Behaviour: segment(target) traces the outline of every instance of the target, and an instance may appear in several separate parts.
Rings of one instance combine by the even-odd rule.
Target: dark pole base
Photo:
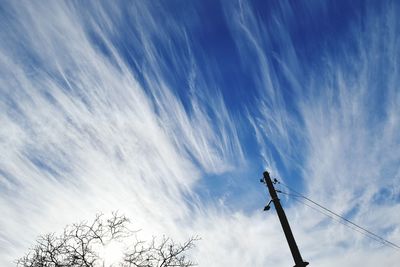
[[[293,267],[305,267],[310,264],[308,262],[304,262],[300,264],[297,264]]]

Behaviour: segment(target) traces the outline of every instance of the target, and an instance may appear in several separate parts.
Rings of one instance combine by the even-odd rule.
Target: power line
[[[279,182],[278,183],[284,186],[291,191],[296,194],[292,194],[284,192],[277,190],[278,193],[282,193],[291,196],[296,197],[293,199],[315,210],[336,221],[348,227],[349,228],[358,232],[380,243],[395,249],[400,249],[400,246],[392,242],[391,242],[380,236],[355,223],[331,210],[316,202],[305,196],[283,183]],[[326,212],[321,211],[321,210],[314,207],[305,203],[305,202],[300,200],[299,198],[305,199],[320,208]]]
[[[388,245],[388,244],[380,239],[374,237],[362,231],[357,228],[352,226],[333,216],[328,213],[321,210],[311,205],[310,205],[298,198],[296,198],[292,199],[322,214],[339,223],[357,232],[366,236],[367,237],[384,245]],[[297,197],[300,197],[297,195],[295,195],[280,191],[279,193],[282,193],[286,195]]]

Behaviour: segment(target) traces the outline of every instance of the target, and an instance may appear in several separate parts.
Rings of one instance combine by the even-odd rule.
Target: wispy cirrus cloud
[[[22,253],[38,234],[59,229],[61,225],[78,220],[96,212],[117,209],[131,215],[137,222],[138,228],[148,224],[148,233],[166,232],[181,226],[175,221],[186,220],[190,212],[185,200],[192,192],[191,187],[202,172],[218,173],[243,160],[236,156],[242,154],[234,124],[221,97],[216,95],[210,103],[213,109],[207,112],[205,102],[195,95],[190,96],[188,112],[171,88],[163,81],[162,72],[151,63],[142,74],[151,91],[145,91],[109,36],[120,14],[103,6],[92,5],[94,17],[83,17],[73,3],[8,3],[2,22],[4,36],[8,38],[1,46],[2,73],[1,92],[1,122],[2,158],[1,162],[2,186],[1,211],[5,216],[1,218],[2,236],[2,265],[8,265],[10,261]],[[137,31],[142,34],[139,39],[143,46],[137,48],[147,62],[158,55],[150,46],[151,42],[139,23]],[[145,13],[142,20],[151,19],[151,15]],[[96,34],[96,43],[91,34]],[[168,36],[159,36],[163,40]]]
[[[399,239],[398,219],[399,129],[398,55],[396,11],[400,8],[395,4],[364,5],[345,19],[339,30],[333,32],[330,22],[345,7],[322,3],[293,3],[281,1],[265,6],[259,3],[242,1],[210,5],[140,2],[132,3],[85,3],[85,8],[74,2],[40,3],[5,3],[1,10],[0,81],[0,142],[2,153],[0,162],[1,210],[0,229],[1,265],[11,266],[11,261],[22,254],[38,234],[60,230],[66,224],[90,217],[99,211],[106,212],[117,209],[131,217],[143,236],[166,234],[180,240],[197,233],[202,238],[192,256],[201,266],[288,265],[292,260],[276,219],[272,214],[264,215],[243,203],[262,201],[262,188],[256,190],[252,178],[257,181],[252,168],[268,167],[277,176],[301,189],[314,199],[394,241]],[[315,264],[330,266],[394,264],[397,254],[336,223],[332,223],[308,208],[283,198],[304,258]],[[208,188],[215,188],[215,200],[201,193]],[[210,24],[203,17],[209,13]],[[240,73],[243,77],[234,77],[233,73]],[[254,155],[262,154],[261,162]]]
[[[331,208],[393,240],[398,240],[398,230],[396,226],[398,205],[396,187],[399,171],[398,164],[400,143],[394,132],[400,123],[397,119],[398,95],[397,64],[400,51],[395,37],[399,29],[395,19],[395,11],[398,7],[392,4],[382,5],[379,9],[367,4],[348,21],[339,38],[330,32],[313,32],[321,38],[307,45],[315,49],[309,53],[309,64],[300,66],[308,46],[295,48],[299,32],[303,31],[293,20],[307,14],[311,15],[302,26],[308,25],[311,31],[319,30],[319,26],[312,25],[317,9],[330,18],[326,11],[328,4],[323,8],[318,4],[303,4],[300,10],[286,1],[272,6],[266,24],[261,24],[254,6],[241,1],[233,11],[232,31],[236,36],[237,45],[245,64],[251,65],[260,97],[256,108],[249,113],[249,118],[265,156],[265,164],[278,173],[286,168],[297,171],[309,195]],[[397,254],[390,249],[371,250],[371,243],[364,236],[355,234],[353,239],[349,239],[350,232],[341,226],[318,218],[312,211],[295,206],[296,221],[302,222],[305,227],[300,230],[306,251],[314,251],[311,260],[328,266],[338,264],[327,255],[346,254],[342,264],[350,266],[347,262],[373,264],[362,260],[366,255],[393,265]],[[323,244],[323,252],[318,253],[315,244]],[[333,7],[333,13],[344,7]],[[322,17],[319,25],[327,25]],[[309,237],[302,235],[312,229]],[[379,210],[377,214],[370,210]]]

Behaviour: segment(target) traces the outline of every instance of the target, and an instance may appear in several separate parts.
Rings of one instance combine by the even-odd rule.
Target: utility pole
[[[267,185],[271,198],[272,203],[273,201],[278,216],[283,230],[287,240],[290,249],[295,263],[295,267],[304,267],[308,265],[308,262],[304,262],[302,258],[292,232],[288,221],[284,211],[282,207],[273,183],[268,172],[266,170],[263,174],[263,179],[260,181]],[[269,210],[269,205],[268,203],[264,210]],[[276,179],[274,182],[276,183]]]

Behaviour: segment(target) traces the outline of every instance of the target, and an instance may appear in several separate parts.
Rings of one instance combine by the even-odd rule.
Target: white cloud
[[[114,44],[115,26],[125,19],[121,10],[113,6],[90,5],[90,13],[68,2],[22,3],[9,3],[9,16],[2,19],[0,54],[0,150],[0,186],[2,193],[0,199],[0,265],[11,266],[10,261],[23,254],[37,235],[51,231],[59,231],[65,224],[92,217],[98,211],[106,212],[117,209],[129,216],[144,237],[166,233],[181,241],[193,233],[202,237],[192,255],[203,266],[281,266],[293,264],[274,212],[266,213],[233,211],[225,206],[202,202],[193,190],[204,174],[220,174],[245,165],[245,153],[240,143],[237,120],[228,109],[218,88],[218,82],[202,72],[193,54],[193,45],[184,25],[179,25],[163,10],[153,11],[145,4],[137,3],[127,9],[134,18],[126,25],[135,29],[125,31],[145,59],[140,74],[135,73]],[[297,167],[302,170],[306,188],[312,197],[340,213],[355,209],[353,217],[368,228],[378,230],[392,240],[399,240],[398,215],[399,204],[392,200],[384,204],[374,202],[380,189],[392,187],[392,199],[400,193],[397,184],[400,141],[397,134],[400,126],[398,118],[400,95],[398,91],[396,28],[392,28],[395,12],[378,19],[390,29],[380,42],[380,28],[374,28],[374,20],[367,24],[372,33],[363,35],[354,28],[355,40],[366,40],[358,44],[358,58],[343,52],[345,61],[332,61],[323,66],[314,80],[299,81],[298,75],[302,72],[285,24],[278,16],[273,18],[274,30],[260,26],[254,13],[244,2],[238,7],[230,6],[225,10],[240,53],[252,52],[260,61],[253,65],[255,83],[260,100],[256,109],[249,108],[250,125],[254,129],[267,165],[278,175],[280,171],[266,142],[274,146],[284,161],[296,163],[301,155],[306,165]],[[380,262],[390,266],[395,263],[395,254],[388,248],[382,247],[336,223],[331,223],[313,211],[294,204],[287,211],[304,258],[314,265],[373,266]],[[379,45],[384,43],[387,49],[382,61],[388,64],[385,109],[377,127],[371,121],[370,92],[380,95],[378,89],[368,85],[369,75],[375,71],[375,55],[380,54]],[[282,57],[275,55],[293,89],[297,114],[291,114],[271,64],[272,59],[266,48],[274,33],[288,46]],[[164,77],[172,67],[189,76],[187,102],[183,103]],[[158,41],[184,43],[187,50],[183,53],[172,46],[166,47],[172,58],[172,66],[159,65],[159,48],[154,44]],[[156,15],[166,19],[162,30],[154,19]],[[299,155],[297,144],[307,144],[305,154]],[[99,38],[98,43],[88,38],[91,32]],[[138,81],[141,74],[147,88],[143,88]],[[368,37],[375,43],[374,47],[368,46]],[[108,54],[100,52],[100,42]]]
[[[186,227],[178,222],[187,221],[191,213],[184,201],[192,194],[191,187],[203,170],[210,172],[222,172],[243,158],[233,161],[234,156],[242,154],[235,128],[220,96],[216,96],[212,104],[217,114],[217,120],[212,122],[196,98],[192,97],[193,111],[189,116],[180,102],[167,86],[151,80],[154,100],[144,91],[109,40],[104,40],[112,54],[108,57],[99,52],[89,39],[82,18],[72,5],[65,3],[12,3],[9,10],[16,19],[2,21],[10,30],[13,26],[19,30],[7,32],[10,42],[3,45],[0,50],[2,65],[1,97],[1,145],[2,193],[0,209],[4,216],[0,220],[1,229],[2,266],[10,265],[10,261],[21,255],[39,234],[59,230],[66,224],[92,216],[99,211],[105,212],[117,209],[131,217],[138,228],[143,228],[143,235],[171,232],[175,227]],[[100,14],[103,23],[112,23],[101,7],[96,7],[95,13]],[[105,38],[107,33],[98,28],[99,34]],[[200,163],[201,169],[192,163],[193,159]],[[153,57],[152,51],[146,50],[146,56]],[[11,45],[15,45],[14,51],[8,51]],[[156,109],[164,115],[157,114]]]
[[[320,48],[326,57],[300,69],[291,38],[288,34],[294,26],[288,22],[286,15],[296,11],[283,1],[276,6],[276,11],[283,12],[282,17],[273,13],[266,24],[258,23],[257,12],[248,4],[240,1],[239,8],[227,11],[227,16],[244,64],[254,66],[253,58],[248,56],[254,54],[258,64],[251,70],[261,96],[256,109],[251,110],[248,116],[264,155],[266,166],[280,176],[275,156],[267,152],[275,148],[284,163],[301,174],[308,195],[339,213],[347,214],[358,223],[376,231],[390,239],[399,242],[398,228],[395,223],[399,217],[393,196],[383,195],[384,199],[392,198],[391,204],[374,203],[381,189],[390,189],[397,182],[400,144],[398,137],[391,131],[400,125],[397,119],[399,101],[397,66],[399,49],[394,37],[399,30],[395,23],[393,7],[385,6],[382,13],[367,9],[367,16],[362,18],[364,25],[355,17],[348,25],[347,33],[343,33],[342,39],[337,39],[333,49],[327,46]],[[395,265],[395,256],[387,256],[397,252],[385,247],[374,250],[375,242],[334,223],[324,223],[322,227],[318,225],[324,217],[296,205],[288,211],[297,214],[292,223],[305,225],[298,230],[302,246],[313,264],[326,265],[327,261],[334,265],[351,266],[355,264],[373,266],[373,261],[380,259],[388,265]],[[272,64],[276,60],[283,73],[284,78],[293,88],[285,95]],[[284,51],[277,56],[270,42],[284,46]],[[335,260],[333,255],[344,253],[347,264],[340,260]],[[288,107],[292,108],[292,113],[288,113]],[[308,12],[312,7],[305,5]],[[365,255],[371,255],[372,261]]]

